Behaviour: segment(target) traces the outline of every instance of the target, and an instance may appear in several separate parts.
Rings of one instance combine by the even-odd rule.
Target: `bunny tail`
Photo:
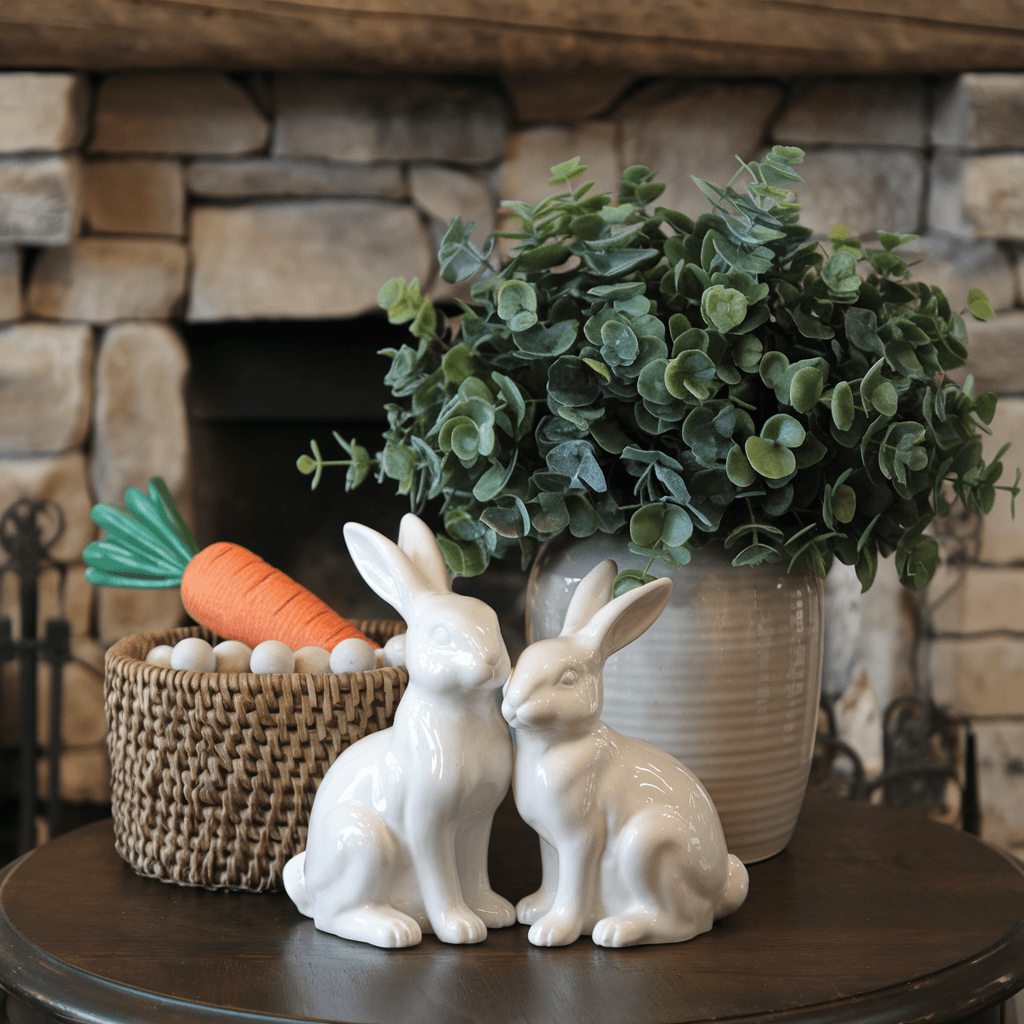
[[[285,864],[282,874],[284,887],[288,895],[301,913],[308,917],[313,917],[313,906],[306,889],[304,873],[305,850],[293,857]]]
[[[740,860],[734,854],[729,854],[728,859],[729,868],[727,881],[719,902],[714,918],[719,919],[731,914],[741,906],[747,896],[749,885],[749,876],[746,868]]]

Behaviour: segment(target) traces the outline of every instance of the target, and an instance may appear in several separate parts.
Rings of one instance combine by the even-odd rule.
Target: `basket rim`
[[[293,687],[303,685],[310,680],[337,680],[343,685],[351,681],[392,679],[396,683],[408,683],[408,670],[403,666],[387,666],[355,673],[269,673],[200,671],[191,669],[173,669],[152,664],[127,652],[144,642],[151,646],[197,636],[216,642],[223,639],[207,627],[200,625],[167,628],[123,636],[108,649],[105,656],[105,670],[133,674],[149,670],[161,673],[162,684],[198,688],[232,680],[251,686],[273,681]],[[362,631],[377,624],[401,627],[394,630],[394,636],[405,631],[405,623],[399,620],[353,620],[353,624]]]

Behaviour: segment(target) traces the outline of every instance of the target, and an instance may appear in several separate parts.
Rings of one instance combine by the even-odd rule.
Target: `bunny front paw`
[[[542,946],[556,946],[569,945],[579,938],[582,928],[582,922],[579,917],[548,913],[535,923],[528,932],[528,939],[533,945]]]
[[[467,901],[473,910],[485,923],[488,928],[504,928],[515,924],[517,920],[516,908],[507,900],[492,890],[486,889]]]
[[[441,914],[439,920],[430,919],[437,938],[446,943],[459,944],[469,944],[482,942],[487,937],[487,927],[483,920],[466,907],[450,907]]]
[[[522,924],[532,925],[547,913],[553,903],[553,894],[546,889],[542,888],[536,892],[520,900],[516,907],[517,920]]]

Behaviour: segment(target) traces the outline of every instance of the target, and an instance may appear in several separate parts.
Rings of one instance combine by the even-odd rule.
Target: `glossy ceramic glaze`
[[[530,925],[529,941],[540,946],[566,945],[587,934],[604,947],[684,941],[711,929],[714,920],[734,912],[744,901],[749,883],[745,867],[728,849],[717,812],[701,782],[677,760],[645,741],[620,735],[600,721],[602,705],[602,669],[606,659],[644,633],[666,606],[673,588],[664,578],[611,600],[616,565],[609,560],[597,566],[576,588],[560,636],[532,643],[520,657],[505,692],[502,713],[516,732],[514,795],[519,813],[541,837],[543,875],[541,888],[517,904],[518,921]]]
[[[725,552],[709,546],[697,552],[690,564],[667,574],[675,585],[666,611],[643,637],[608,660],[604,674],[604,721],[620,732],[645,739],[684,762],[700,777],[718,808],[730,850],[750,864],[783,850],[792,833],[807,785],[816,729],[823,647],[823,583],[814,573],[787,574],[784,566],[732,567]],[[599,534],[586,540],[543,548],[530,577],[527,600],[527,634],[529,641],[556,635],[579,580],[599,561],[612,556],[624,565],[636,565],[623,537]]]
[[[343,752],[324,777],[311,810],[306,850],[286,863],[283,884],[295,905],[323,931],[384,947],[411,946],[427,931],[450,943],[480,943],[490,928],[515,924],[515,908],[491,889],[486,865],[493,814],[508,790],[512,769],[512,745],[508,728],[499,711],[499,692],[511,672],[509,659],[493,609],[477,599],[452,593],[444,560],[428,527],[413,515],[404,516],[397,545],[364,525],[346,523],[345,540],[358,570],[373,590],[399,612],[407,624],[406,655],[409,683],[391,728],[366,736]]]

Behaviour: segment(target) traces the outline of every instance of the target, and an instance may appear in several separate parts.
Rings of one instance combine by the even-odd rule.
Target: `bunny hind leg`
[[[391,948],[418,944],[422,937],[422,928],[415,918],[392,905],[400,899],[408,903],[408,893],[403,893],[403,880],[409,876],[407,856],[390,828],[371,808],[353,801],[336,805],[310,830],[303,866],[306,897],[317,929],[342,937]]]
[[[553,901],[553,893],[542,887],[534,893],[521,899],[517,904],[516,909],[517,920],[522,924],[531,925],[540,919],[550,908]]]
[[[419,944],[422,938],[422,930],[415,919],[387,904],[366,904],[331,914],[324,920],[314,917],[314,923],[318,929],[345,938],[387,948],[402,948]]]
[[[516,923],[517,919],[516,910],[509,901],[489,888],[482,887],[477,892],[469,894],[466,898],[467,906],[491,929],[508,927]]]
[[[542,878],[541,887],[534,893],[521,899],[517,904],[516,909],[517,920],[523,925],[533,925],[551,909],[558,880],[558,857],[554,847],[542,838],[539,838],[542,867]]]
[[[309,918],[314,916],[313,904],[306,889],[304,869],[305,850],[292,857],[285,865],[282,874],[282,881],[287,894],[301,913]]]
[[[732,913],[739,908],[745,900],[749,889],[749,876],[746,868],[740,859],[732,854],[728,854],[728,876],[725,887],[716,907],[715,918],[720,919]]]
[[[595,944],[607,947],[621,947],[634,945],[679,942],[686,941],[712,928],[712,915],[710,907],[704,908],[707,912],[685,917],[670,912],[649,908],[640,908],[607,917],[598,922],[593,928],[592,937]]]

